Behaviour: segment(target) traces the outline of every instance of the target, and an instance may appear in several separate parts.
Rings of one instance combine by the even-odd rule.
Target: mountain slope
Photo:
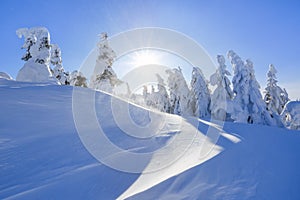
[[[300,151],[300,139],[299,132],[269,127],[240,124],[225,123],[224,130],[216,124],[193,118],[184,119],[176,116],[150,112],[150,116],[166,120],[158,132],[147,140],[135,138],[127,134],[114,120],[110,95],[98,92],[95,95],[95,105],[97,118],[108,138],[120,148],[137,153],[151,152],[165,147],[163,154],[156,152],[141,165],[144,172],[155,172],[149,173],[129,173],[116,170],[102,164],[89,153],[83,144],[77,132],[73,118],[72,97],[73,87],[42,84],[33,84],[4,80],[0,80],[0,181],[0,198],[23,199],[55,199],[59,198],[68,199],[170,199],[282,199],[288,194],[290,199],[299,199],[298,187],[300,183],[299,163]],[[143,126],[149,124],[149,112],[141,107],[130,105],[131,115],[136,124]],[[94,91],[79,88],[83,98]],[[112,160],[118,160],[120,155],[114,153]],[[123,106],[124,101],[117,99],[118,105]],[[181,149],[183,144],[191,144],[187,148]],[[160,166],[165,166],[157,170],[153,170]],[[211,134],[204,135],[212,130]]]

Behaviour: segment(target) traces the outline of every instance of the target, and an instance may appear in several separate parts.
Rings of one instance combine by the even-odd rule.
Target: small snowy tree
[[[122,82],[118,79],[116,74],[112,68],[112,65],[116,56],[115,52],[112,50],[108,43],[107,37],[108,39],[107,33],[103,33],[100,35],[101,39],[100,41],[97,45],[98,49],[98,56],[96,62],[96,64],[93,75],[92,75],[89,87],[95,89],[106,91],[112,93],[114,87],[118,84]]]
[[[193,114],[198,117],[205,117],[209,116],[210,112],[210,103],[211,99],[210,96],[210,92],[208,88],[208,85],[200,68],[196,67],[193,67],[191,84],[191,88],[190,99],[192,103]]]
[[[85,76],[84,76],[82,72],[76,70],[72,72],[70,76],[70,85],[74,86],[87,87],[87,80]]]
[[[25,28],[19,29],[16,32],[19,38],[25,37],[25,42],[22,48],[26,48],[26,54],[21,58],[26,62],[19,72],[16,79],[17,81],[38,82],[56,82],[51,73],[50,68],[50,37],[49,33],[47,29],[43,27],[35,27],[29,29]]]
[[[63,67],[62,64],[61,51],[58,45],[56,44],[52,44],[51,47],[51,59],[50,61],[53,66],[54,64],[54,67],[52,71],[53,76],[58,80],[60,84],[64,85],[68,85],[70,84],[68,78],[68,73],[65,72]]]
[[[146,99],[147,99],[148,94],[149,95],[147,86],[145,84],[143,87],[143,98]]]
[[[155,89],[153,85],[152,85],[151,89],[151,93],[148,93],[148,89],[147,86],[144,86],[143,93],[145,104],[162,112],[166,112],[169,113],[170,111],[170,107],[169,96],[165,87],[165,85],[164,81],[160,75],[158,74],[156,74],[158,82],[157,87],[157,91],[155,91]]]
[[[267,106],[267,108],[272,115],[280,115],[285,105],[289,100],[287,92],[283,89],[277,85],[277,81],[278,83],[276,76],[277,71],[273,65],[271,64],[270,63],[269,68],[267,75],[267,86],[265,89],[265,93],[264,100]]]
[[[211,101],[210,108],[212,117],[216,119],[223,120],[230,120],[229,113],[227,110],[227,108],[232,106],[231,101],[234,95],[230,86],[231,83],[227,76],[231,75],[229,71],[227,71],[225,63],[225,57],[221,55],[217,55],[217,60],[219,64],[218,68],[214,74],[210,76],[210,81],[211,85],[216,86],[216,87],[211,97]]]
[[[178,67],[178,69],[167,70],[166,72],[168,75],[168,85],[170,93],[170,112],[174,114],[181,115],[190,115],[192,114],[192,110],[189,104],[190,102],[189,98],[190,92],[180,67]]]
[[[229,51],[228,56],[230,60],[233,67],[234,72],[234,76],[232,81],[233,85],[233,91],[235,94],[233,101],[233,107],[231,111],[231,116],[236,122],[251,123],[261,124],[274,125],[274,121],[271,117],[269,113],[267,112],[266,107],[264,103],[259,89],[260,87],[256,79],[254,74],[253,63],[248,59],[245,64],[237,54],[233,51]]]

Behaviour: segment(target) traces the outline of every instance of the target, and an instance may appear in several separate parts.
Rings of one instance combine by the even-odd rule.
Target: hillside
[[[106,94],[82,88],[78,89],[82,102],[89,101],[86,97],[94,94],[95,98],[94,105],[98,122],[110,141],[122,149],[139,154],[156,151],[150,156],[144,158],[142,163],[133,163],[122,160],[123,167],[138,167],[131,170],[141,171],[145,173],[133,173],[123,172],[103,165],[86,149],[81,140],[83,136],[77,133],[78,124],[74,124],[74,104],[72,104],[73,87],[44,84],[25,83],[5,80],[0,80],[0,195],[0,199],[117,199],[253,199],[299,199],[300,170],[300,138],[299,131],[293,131],[272,127],[232,123],[225,123],[223,128],[218,124],[192,118],[185,119],[174,115],[167,115],[150,111],[135,105],[129,105],[131,119],[139,126],[146,128],[151,116],[153,121],[153,127],[157,131],[153,136],[151,132],[141,132],[142,136],[152,136],[147,139],[136,138],[128,134],[130,120],[126,121],[121,114],[119,119],[124,120],[123,129],[114,120],[114,111],[111,106],[111,100],[114,100],[116,106],[123,107],[127,102]],[[123,154],[116,153],[106,157],[106,161],[110,164],[118,163]],[[85,104],[77,111],[84,112]]]

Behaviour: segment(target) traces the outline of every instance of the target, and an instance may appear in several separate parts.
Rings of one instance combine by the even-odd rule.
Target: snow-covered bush
[[[189,96],[190,100],[190,102],[193,114],[198,117],[204,117],[209,116],[210,112],[210,102],[211,100],[210,96],[210,92],[208,88],[208,85],[200,68],[197,67],[193,67],[191,83],[191,91]]]
[[[285,127],[292,129],[299,130],[300,130],[300,101],[289,101],[285,106],[282,113],[281,112],[281,116],[283,120]]]
[[[26,49],[26,54],[21,58],[26,62],[23,67],[19,71],[16,79],[17,81],[38,82],[56,82],[51,73],[50,66],[50,37],[49,33],[47,29],[43,27],[35,27],[30,29],[26,28],[18,29],[16,32],[19,38],[25,37],[25,42],[22,48]]]
[[[189,97],[190,95],[190,91],[185,80],[180,67],[177,70],[177,68],[170,70],[165,71],[168,75],[168,79],[167,81],[170,93],[170,112],[174,114],[181,115],[192,115],[192,109],[190,105],[190,101]]]
[[[87,87],[87,80],[85,76],[84,76],[82,72],[76,70],[72,72],[70,76],[70,85],[74,86]]]
[[[60,84],[65,85],[69,85],[69,73],[64,71],[64,69],[62,65],[61,51],[58,45],[56,44],[51,44],[51,63],[54,67],[52,71],[53,76],[58,80]]]
[[[112,93],[113,89],[116,85],[117,84],[121,83],[122,82],[118,79],[116,74],[112,68],[112,65],[116,56],[115,52],[112,50],[108,43],[107,37],[108,37],[106,33],[102,33],[100,36],[101,38],[100,42],[97,44],[98,52],[98,56],[96,62],[95,68],[90,82],[89,87],[94,89],[101,90]]]
[[[285,105],[289,100],[287,92],[283,89],[277,85],[277,81],[278,83],[276,76],[277,71],[273,65],[271,64],[270,63],[269,68],[267,75],[267,86],[265,89],[265,93],[264,100],[270,113],[273,114],[280,115]]]
[[[12,77],[8,74],[4,72],[0,72],[0,79],[3,79],[12,80]]]
[[[231,99],[232,99],[234,95],[231,88],[230,87],[231,83],[227,76],[231,75],[229,71],[227,71],[225,63],[225,59],[223,55],[219,55],[218,54],[217,59],[219,65],[215,73],[211,75],[210,80],[211,85],[216,87],[212,95],[211,96],[211,101],[210,108],[212,117],[216,119],[223,120],[229,120],[230,118],[230,112],[226,110],[228,109],[229,111],[232,106],[232,104]]]

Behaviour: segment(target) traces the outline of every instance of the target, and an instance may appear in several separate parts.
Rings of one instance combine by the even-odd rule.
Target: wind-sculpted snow
[[[119,125],[113,115],[114,110],[110,101],[115,98],[115,105],[123,105],[123,100],[104,93],[94,91],[84,88],[79,88],[79,94],[95,94],[95,108],[97,118],[108,139],[121,149],[138,154],[153,152],[140,173],[130,173],[119,171],[99,162],[88,150],[80,139],[73,118],[72,98],[73,86],[60,86],[43,83],[25,83],[0,79],[0,191],[0,199],[124,199],[275,199],[300,199],[300,193],[298,187],[300,183],[299,163],[300,149],[300,132],[263,126],[242,124],[225,123],[223,128],[218,123],[192,118],[185,119],[178,116],[170,115],[150,111],[141,107],[129,103],[129,109],[131,120],[142,128],[148,125],[151,121],[151,117],[155,116],[159,119],[166,117],[162,127],[151,137],[146,139],[127,134]],[[171,144],[177,138],[181,138],[182,142],[176,143],[176,148],[183,148],[180,156],[172,154],[177,152]],[[167,165],[161,156],[167,156],[169,152],[169,158],[178,158]],[[151,168],[159,166],[159,164],[166,166],[158,170],[146,173]],[[160,148],[165,148],[164,154],[159,154]],[[183,147],[189,142],[189,147]],[[111,157],[118,158],[118,154]],[[94,141],[95,145],[100,141]]]
[[[299,186],[300,180],[299,142],[300,138],[299,132],[272,127],[231,123],[226,123],[223,130],[237,133],[241,141],[233,145],[228,143],[225,139],[221,138],[218,143],[222,145],[225,149],[222,153],[218,155],[206,162],[169,179],[141,193],[128,198],[129,199],[194,199],[216,200],[231,199],[296,199],[300,198]]]

